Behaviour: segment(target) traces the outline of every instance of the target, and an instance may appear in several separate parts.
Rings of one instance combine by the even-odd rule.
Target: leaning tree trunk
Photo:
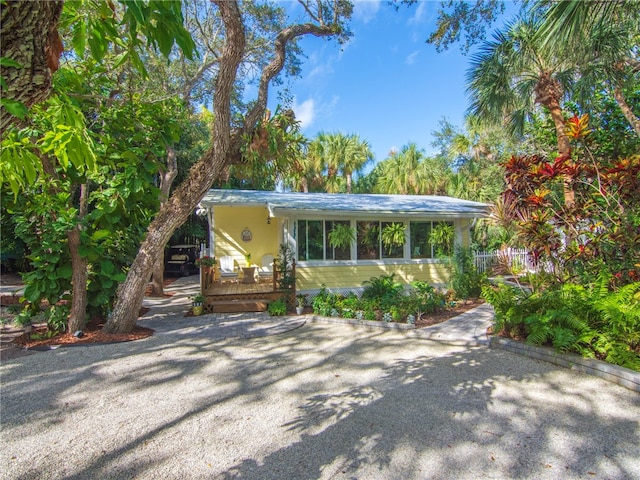
[[[160,205],[162,206],[168,199],[171,186],[178,172],[177,165],[177,158],[175,150],[171,147],[167,147],[167,170],[161,174],[160,189]],[[164,284],[164,248],[156,257],[153,268],[151,283],[151,288],[150,295],[156,297],[162,297],[164,294],[163,282]]]
[[[129,333],[134,327],[154,262],[175,229],[183,223],[201,200],[215,179],[222,175],[228,165],[238,157],[244,138],[254,132],[266,109],[269,85],[272,79],[279,74],[285,64],[286,46],[289,41],[299,36],[310,34],[317,36],[334,36],[340,32],[332,25],[298,24],[286,28],[276,36],[274,59],[262,69],[257,99],[245,118],[243,127],[231,134],[231,99],[238,67],[242,59],[245,47],[245,37],[241,14],[237,2],[226,0],[213,0],[219,10],[225,27],[226,37],[219,63],[218,75],[216,79],[213,110],[212,146],[191,169],[187,178],[174,192],[151,223],[146,236],[124,282],[119,286],[113,311],[104,327],[107,333]]]
[[[191,169],[187,178],[161,207],[159,212],[150,225],[146,236],[124,282],[118,288],[114,309],[103,328],[108,333],[129,333],[134,327],[154,262],[175,230],[184,222],[206,193],[218,173],[223,170],[230,146],[231,105],[230,101],[238,68],[243,56],[245,45],[244,29],[238,5],[234,2],[219,0],[217,3],[226,28],[226,39],[221,58],[219,71],[215,86],[214,109],[215,119],[212,131],[212,146]]]
[[[7,86],[3,90],[3,97],[21,102],[28,107],[47,98],[50,94],[52,73],[57,70],[60,55],[63,49],[57,29],[63,6],[63,0],[47,1],[29,1],[17,0],[0,4],[1,14],[0,20],[2,44],[2,56],[17,62],[22,67],[2,67],[2,75]],[[7,112],[4,107],[0,107],[0,135],[9,127],[19,120]]]
[[[627,102],[619,85],[616,85],[613,90],[613,94],[614,98],[626,119],[627,119],[634,130],[640,138],[640,119],[636,116]]]

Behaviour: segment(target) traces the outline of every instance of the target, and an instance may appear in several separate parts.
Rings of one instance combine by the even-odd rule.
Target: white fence
[[[479,272],[489,272],[496,269],[510,270],[511,271],[515,270],[522,273],[529,272],[538,272],[538,267],[534,261],[533,257],[526,249],[521,249],[505,248],[505,249],[489,252],[483,251],[475,252],[475,265]]]

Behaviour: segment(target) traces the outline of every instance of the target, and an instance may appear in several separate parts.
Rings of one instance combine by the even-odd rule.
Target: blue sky
[[[465,92],[465,76],[470,57],[462,55],[458,44],[443,53],[437,53],[434,46],[424,42],[435,27],[439,1],[421,1],[409,8],[402,6],[397,12],[384,1],[367,0],[356,2],[351,26],[354,36],[348,44],[341,47],[336,42],[310,37],[302,39],[301,46],[308,58],[303,64],[301,78],[296,79],[290,87],[294,97],[293,108],[307,138],[314,138],[319,131],[357,134],[371,145],[376,162],[384,160],[392,148],[399,149],[410,142],[414,142],[429,154],[434,153],[432,132],[438,129],[438,123],[444,116],[455,125],[462,126],[468,102]]]

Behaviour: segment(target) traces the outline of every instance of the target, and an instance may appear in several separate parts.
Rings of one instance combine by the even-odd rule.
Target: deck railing
[[[272,277],[272,288],[273,292],[282,291],[288,293],[288,296],[295,300],[296,292],[295,277],[296,279],[296,265],[294,260],[289,266],[286,273],[279,268],[277,262],[274,262],[274,265]],[[217,265],[211,266],[202,266],[200,270],[200,278],[201,292],[205,294],[216,284],[220,282],[221,277]],[[288,288],[281,288],[282,279],[286,275],[291,276],[288,278],[293,278],[292,285]]]

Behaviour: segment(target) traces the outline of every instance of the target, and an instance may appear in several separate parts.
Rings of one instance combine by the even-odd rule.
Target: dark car
[[[198,258],[199,252],[197,245],[174,245],[167,248],[165,252],[165,267],[164,271],[167,276],[173,274],[175,275],[188,276],[198,272],[199,268],[195,264],[196,259]]]

